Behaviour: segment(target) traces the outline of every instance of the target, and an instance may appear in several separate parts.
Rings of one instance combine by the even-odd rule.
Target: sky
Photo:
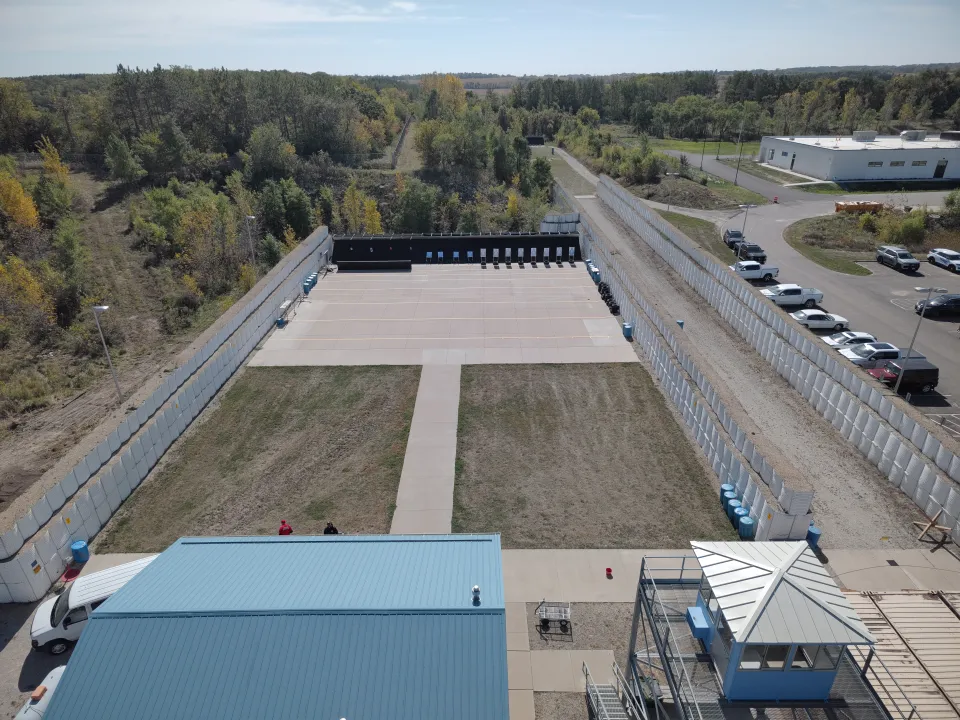
[[[599,2],[564,0],[205,0],[0,0],[0,76],[113,72],[119,64],[142,67],[171,66],[279,69],[337,74],[394,75],[441,71],[510,74],[598,74],[660,72],[688,69],[725,70],[827,65],[890,65],[960,61],[960,0],[604,0]]]

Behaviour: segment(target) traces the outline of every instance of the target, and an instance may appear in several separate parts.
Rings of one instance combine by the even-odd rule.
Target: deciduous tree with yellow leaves
[[[372,199],[366,199],[364,205],[364,212],[363,229],[366,234],[383,234],[381,215],[377,207],[376,200]]]
[[[39,218],[36,207],[31,197],[26,192],[21,184],[16,178],[4,173],[0,173],[0,212],[13,222],[23,227],[36,228],[39,224]]]

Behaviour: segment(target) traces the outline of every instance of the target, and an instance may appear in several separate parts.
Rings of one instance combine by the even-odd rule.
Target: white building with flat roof
[[[928,136],[924,131],[906,131],[897,136],[878,136],[875,132],[857,131],[851,137],[811,136],[779,137],[767,136],[762,138],[759,161],[777,167],[811,177],[838,182],[930,181],[960,179],[960,141],[952,137]]]

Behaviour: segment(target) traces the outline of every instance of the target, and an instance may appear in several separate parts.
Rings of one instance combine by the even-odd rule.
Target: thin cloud
[[[414,2],[411,2],[394,0],[387,6],[391,9],[396,9],[408,13],[414,12],[418,9],[418,5]]]

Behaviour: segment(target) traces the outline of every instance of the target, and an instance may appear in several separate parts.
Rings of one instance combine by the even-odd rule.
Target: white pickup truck
[[[747,280],[762,280],[768,282],[779,275],[779,269],[776,267],[765,265],[755,261],[742,261],[728,267],[740,277]]]
[[[804,288],[795,284],[780,284],[759,290],[761,293],[776,304],[782,306],[797,306],[802,305],[808,308],[813,308],[823,300],[823,293],[816,288]]]

